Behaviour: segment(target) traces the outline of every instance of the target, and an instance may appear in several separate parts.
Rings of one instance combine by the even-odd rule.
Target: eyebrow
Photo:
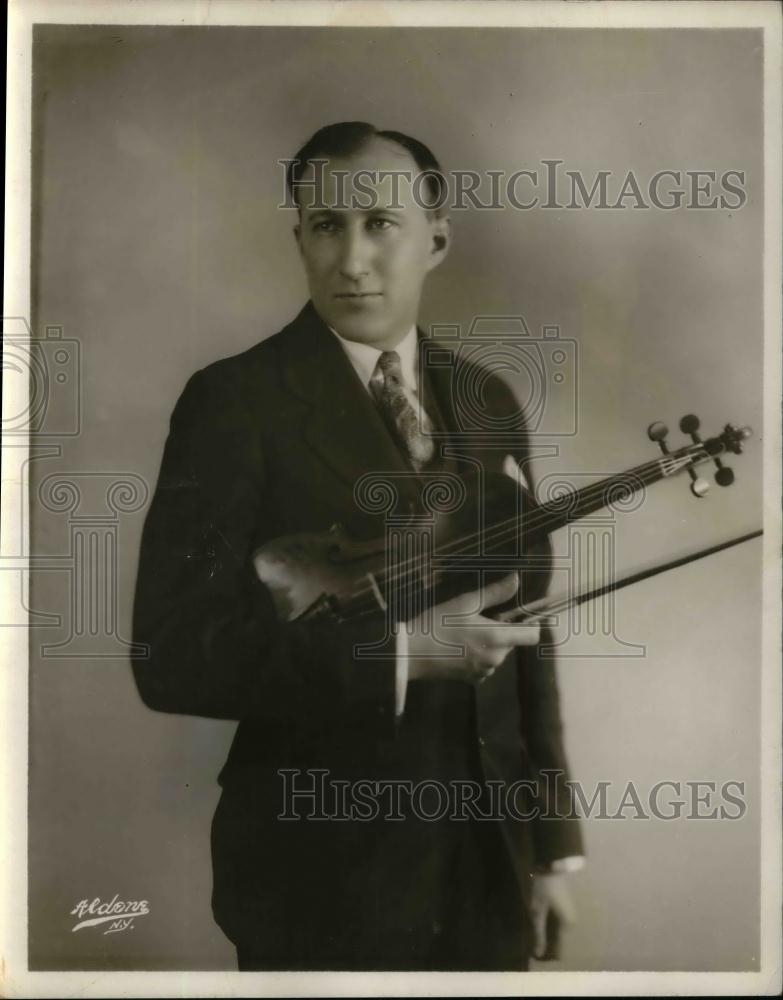
[[[343,218],[348,212],[355,211],[367,216],[386,215],[393,215],[398,216],[404,214],[404,209],[387,208],[382,206],[375,206],[366,209],[359,207],[352,209],[347,209],[343,210],[331,208],[321,208],[313,210],[305,206],[305,210],[309,213],[308,220],[319,220],[323,219],[332,220]]]

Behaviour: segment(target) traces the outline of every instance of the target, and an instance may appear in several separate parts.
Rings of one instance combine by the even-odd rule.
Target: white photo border
[[[31,182],[30,171],[31,125],[32,28],[36,24],[359,26],[365,27],[470,26],[645,28],[760,28],[764,38],[764,331],[765,355],[763,668],[762,675],[762,851],[760,971],[736,973],[664,972],[392,973],[29,972],[27,961],[27,883],[28,637],[25,628],[6,629],[0,636],[0,725],[3,767],[0,771],[0,859],[0,991],[7,997],[49,997],[79,994],[88,997],[163,996],[167,997],[445,995],[459,996],[510,995],[771,995],[781,989],[781,515],[781,186],[781,11],[776,2],[584,2],[473,2],[469,0],[392,0],[388,2],[311,2],[307,0],[48,0],[9,0],[4,317],[30,317]],[[18,529],[28,516],[18,498],[2,505],[0,552],[3,558],[26,559]],[[2,482],[19,482],[26,468],[27,448],[2,449]],[[25,405],[19,380],[13,382],[14,393],[4,394],[3,415],[21,412]],[[0,573],[0,601],[18,601],[10,573]]]

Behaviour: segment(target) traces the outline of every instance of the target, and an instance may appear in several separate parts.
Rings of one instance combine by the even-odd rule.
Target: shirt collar
[[[372,345],[346,340],[332,328],[328,327],[338,340],[364,386],[369,389],[370,381],[382,351]],[[416,391],[418,381],[417,374],[417,330],[415,324],[394,349],[400,357],[402,378],[405,385]]]

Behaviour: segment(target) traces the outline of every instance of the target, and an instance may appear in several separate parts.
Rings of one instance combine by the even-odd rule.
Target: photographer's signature
[[[91,901],[85,899],[76,904],[70,914],[79,918],[77,923],[71,928],[73,932],[89,927],[102,926],[104,934],[121,932],[133,928],[134,920],[150,912],[147,900],[121,900],[117,893],[109,902],[102,902],[98,896]]]

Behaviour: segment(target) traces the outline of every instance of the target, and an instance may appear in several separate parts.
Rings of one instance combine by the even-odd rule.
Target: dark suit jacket
[[[530,649],[517,652],[482,685],[418,680],[410,684],[404,717],[394,724],[394,644],[387,642],[379,658],[357,662],[351,654],[356,643],[384,642],[381,623],[280,625],[267,588],[255,576],[251,553],[270,538],[342,524],[358,537],[383,536],[381,516],[358,510],[353,491],[358,476],[368,471],[412,471],[338,344],[309,303],[290,326],[241,355],[218,362],[192,376],[174,411],[158,484],[144,528],[134,614],[134,641],[149,645],[149,655],[133,661],[136,680],[144,703],[157,710],[240,720],[235,739],[219,779],[224,790],[213,825],[214,913],[221,927],[238,946],[252,949],[271,968],[479,968],[485,951],[470,949],[481,925],[483,937],[506,934],[512,950],[487,962],[517,968],[514,947],[529,951],[530,930],[525,901],[533,865],[582,851],[576,822],[554,819],[472,822],[378,817],[365,821],[282,821],[284,768],[298,771],[297,788],[313,787],[312,768],[341,780],[454,782],[487,778],[510,783],[547,769],[566,772],[553,664]],[[509,449],[484,448],[481,442],[456,449],[459,472],[478,460],[487,471],[499,470],[508,450],[523,459],[528,444],[521,426]],[[452,431],[457,426],[447,365],[427,373],[441,420]],[[492,413],[513,413],[518,409],[508,388],[495,377],[484,384],[484,398]],[[400,477],[401,490],[419,494],[415,476]],[[561,785],[557,792],[560,811],[570,808]]]

